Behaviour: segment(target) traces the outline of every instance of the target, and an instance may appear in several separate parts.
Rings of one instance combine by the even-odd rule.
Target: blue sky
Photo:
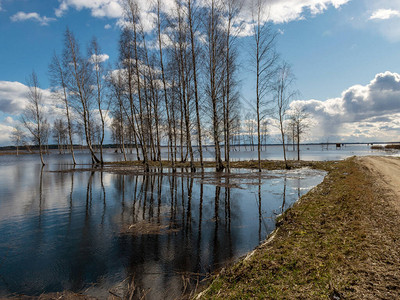
[[[315,122],[313,128],[307,137],[308,141],[321,141],[329,136],[330,140],[353,141],[395,141],[400,131],[400,76],[400,1],[375,0],[271,0],[271,17],[275,29],[280,31],[277,47],[283,58],[290,63],[296,78],[296,87],[300,92],[296,103],[307,107]],[[112,65],[118,57],[119,19],[121,12],[118,0],[0,0],[0,145],[10,144],[9,135],[23,107],[26,79],[33,69],[37,72],[41,86],[45,90],[49,85],[47,66],[54,51],[61,52],[64,32],[67,26],[73,31],[83,47],[96,35],[103,52],[110,57],[109,61]],[[253,88],[250,73],[242,72],[242,93],[247,98],[252,98]],[[241,38],[241,44],[244,49],[249,38]],[[166,7],[172,4],[173,0],[165,0]],[[369,113],[360,113],[367,108]]]

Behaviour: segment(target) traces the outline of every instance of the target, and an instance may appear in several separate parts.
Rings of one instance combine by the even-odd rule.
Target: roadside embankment
[[[268,299],[398,299],[400,295],[400,186],[396,180],[400,180],[400,160],[395,158],[358,158],[354,157],[334,164],[323,182],[307,194],[297,203],[277,220],[278,227],[273,238],[257,248],[253,253],[233,266],[222,271],[205,291],[197,296],[202,299],[245,299],[249,298]]]

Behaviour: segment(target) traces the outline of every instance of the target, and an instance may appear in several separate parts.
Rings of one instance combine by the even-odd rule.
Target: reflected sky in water
[[[254,172],[247,170],[234,171],[232,176],[217,175],[209,170],[205,174],[170,176],[167,171],[162,175],[122,175],[103,172],[50,172],[60,169],[68,169],[69,158],[52,155],[46,157],[49,164],[43,169],[32,156],[0,157],[0,296],[16,293],[38,295],[44,292],[71,290],[105,298],[109,290],[123,296],[128,283],[135,283],[136,289],[135,298],[147,293],[148,299],[175,298],[181,295],[186,285],[189,289],[194,287],[195,279],[201,279],[207,274],[252,250],[274,229],[275,217],[310,189],[322,181],[325,173],[313,170],[275,171]]]

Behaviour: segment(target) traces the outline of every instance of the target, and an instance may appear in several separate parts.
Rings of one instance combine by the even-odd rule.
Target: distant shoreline
[[[398,142],[330,142],[308,143],[301,143],[300,146],[324,146],[329,145],[334,146],[338,144],[343,145],[400,145],[400,141]],[[0,152],[5,151],[16,150],[16,146],[9,145],[9,146],[0,146]],[[119,145],[113,144],[106,144],[102,146],[105,149],[120,149]],[[248,144],[231,144],[230,147],[251,147],[254,145],[246,143]],[[83,150],[88,149],[86,145],[74,145],[74,150]],[[273,144],[261,144],[262,147],[267,147],[274,146],[272,147],[281,146],[283,144],[275,143]],[[48,146],[50,150],[58,150],[58,145],[54,144],[51,144]],[[27,146],[32,150],[37,150],[39,147],[32,145]],[[25,145],[18,148],[22,151],[28,151],[28,149]],[[201,147],[211,148],[215,145],[210,144],[208,145],[204,145]],[[135,147],[135,145],[125,145],[126,148],[131,148]],[[63,145],[65,149],[69,149],[69,145]],[[161,148],[167,148],[167,145],[161,145]],[[285,145],[291,146],[293,144],[289,142]],[[193,148],[197,148],[197,145],[192,145]],[[97,149],[98,145],[92,145]],[[258,147],[255,144],[254,147]],[[220,145],[223,146],[223,144]]]

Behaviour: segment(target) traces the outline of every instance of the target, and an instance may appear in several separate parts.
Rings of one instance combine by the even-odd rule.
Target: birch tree
[[[65,114],[67,120],[67,124],[69,143],[70,150],[72,157],[74,166],[76,164],[73,145],[73,125],[72,118],[70,110],[71,106],[70,99],[67,88],[68,76],[67,70],[65,66],[67,62],[62,63],[57,55],[58,54],[54,54],[51,62],[49,66],[50,79],[51,85],[52,95],[63,105]]]
[[[52,129],[53,135],[53,139],[56,140],[58,147],[59,152],[60,154],[62,153],[64,149],[63,149],[66,144],[67,131],[67,127],[64,122],[61,118],[59,118],[55,120],[53,124],[53,131]]]
[[[39,86],[39,82],[36,73],[33,71],[28,79],[28,84],[29,90],[27,96],[27,103],[25,108],[21,116],[21,120],[23,125],[27,129],[31,136],[33,141],[39,148],[40,159],[43,167],[45,164],[43,157],[43,140],[46,139],[47,122],[45,116],[43,99],[42,98],[42,93]]]
[[[124,8],[125,16],[127,20],[127,30],[130,30],[132,34],[131,35],[132,40],[130,42],[132,43],[134,71],[134,78],[135,82],[138,101],[139,129],[139,133],[138,137],[142,149],[143,161],[146,171],[150,170],[149,169],[149,165],[148,152],[146,140],[145,115],[145,105],[144,96],[142,90],[143,85],[140,71],[141,64],[139,47],[140,47],[142,40],[140,40],[141,24],[139,9],[137,1],[133,0],[124,0]]]
[[[227,164],[227,169],[229,172],[230,166],[230,142],[232,117],[234,114],[233,110],[236,102],[238,101],[238,96],[235,92],[236,85],[235,76],[237,69],[236,61],[237,57],[236,46],[237,48],[236,40],[239,33],[239,28],[234,26],[235,19],[239,15],[241,8],[241,1],[237,0],[224,0],[224,16],[226,24],[225,33],[225,71],[224,69],[225,79],[223,103],[224,134],[225,156],[225,160]]]
[[[203,156],[202,141],[202,133],[200,117],[200,102],[197,65],[198,61],[197,56],[198,48],[196,45],[196,39],[194,33],[198,31],[197,27],[198,17],[199,17],[198,8],[194,0],[187,0],[188,8],[188,21],[190,34],[191,54],[192,63],[192,67],[194,86],[195,105],[196,115],[196,120],[198,143],[201,169],[204,170]]]
[[[254,0],[253,13],[253,47],[251,57],[255,65],[256,85],[256,113],[257,123],[258,167],[259,171],[261,171],[261,123],[266,114],[266,111],[270,103],[269,102],[267,96],[271,89],[271,81],[276,71],[275,67],[278,56],[275,50],[275,42],[277,34],[273,30],[270,24],[264,20],[268,8],[265,0]]]
[[[74,107],[80,116],[84,131],[86,143],[90,152],[93,163],[101,163],[101,161],[96,155],[92,145],[92,130],[93,126],[92,122],[93,94],[93,81],[91,77],[91,65],[88,58],[81,54],[79,45],[73,33],[68,28],[65,33],[64,48],[63,59],[64,57],[64,66],[68,71],[68,88],[70,93],[75,101]]]
[[[207,87],[209,99],[211,103],[212,117],[212,134],[213,138],[215,155],[216,171],[219,172],[225,168],[221,159],[220,138],[220,119],[221,121],[220,113],[222,105],[221,101],[222,99],[221,94],[224,76],[222,70],[225,67],[223,58],[224,44],[223,35],[220,30],[221,18],[221,8],[217,0],[212,0],[208,9],[207,26],[207,69],[209,82]]]
[[[19,153],[19,147],[23,145],[25,142],[26,137],[25,133],[19,124],[15,126],[14,127],[11,133],[10,138],[13,143],[16,147],[16,154],[18,157]]]
[[[174,173],[176,170],[175,165],[175,161],[173,153],[174,152],[173,143],[172,124],[170,114],[169,102],[168,98],[167,87],[167,82],[165,74],[164,59],[163,47],[164,47],[162,40],[162,30],[161,7],[161,0],[157,0],[157,5],[156,9],[157,15],[157,35],[158,41],[159,59],[159,63],[161,71],[162,86],[163,92],[165,111],[167,118],[168,145],[169,145],[172,170]],[[201,141],[200,144],[201,146]]]
[[[289,115],[293,128],[293,139],[296,140],[297,146],[297,160],[300,160],[300,142],[303,136],[307,131],[309,129],[310,125],[309,115],[303,107],[299,105],[294,105],[290,108],[290,112]]]
[[[282,62],[277,70],[276,76],[273,87],[274,97],[274,101],[275,107],[274,116],[277,121],[277,124],[280,131],[281,138],[283,149],[283,153],[285,165],[286,168],[290,168],[287,163],[285,143],[285,120],[286,120],[290,102],[297,92],[292,89],[292,86],[294,79],[290,66],[286,62]]]
[[[103,146],[105,134],[105,119],[108,112],[109,106],[109,101],[105,99],[104,94],[105,85],[104,80],[106,73],[104,66],[105,59],[103,54],[102,54],[96,38],[93,38],[90,44],[89,53],[89,61],[93,66],[92,71],[94,76],[95,96],[98,112],[99,112],[100,124],[99,146],[100,152],[100,160],[102,164],[104,162],[103,157]]]

